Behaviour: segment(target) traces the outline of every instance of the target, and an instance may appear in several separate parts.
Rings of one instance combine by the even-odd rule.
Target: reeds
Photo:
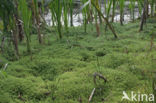
[[[113,1],[112,6],[113,6],[112,9],[112,22],[114,22],[115,13],[116,5],[117,4],[116,0],[111,0]]]
[[[129,4],[131,18],[134,23],[135,17],[135,13],[134,15],[135,9],[135,4],[136,0],[130,0],[130,6]]]
[[[68,32],[68,7],[69,7],[67,2],[64,0],[63,3],[64,7],[63,5],[63,12],[64,20],[64,24],[66,32]]]
[[[21,20],[23,21],[23,25],[24,31],[26,37],[27,47],[27,52],[29,52],[30,54],[31,50],[30,39],[31,26],[32,14],[31,10],[29,10],[27,3],[27,1],[25,0],[19,0],[19,4],[18,8],[20,16],[21,16]]]
[[[106,24],[107,25],[114,35],[115,38],[117,38],[117,35],[110,21],[114,22],[114,18],[116,14],[117,7],[120,13],[120,22],[122,26],[124,23],[124,11],[127,5],[126,4],[127,0],[103,0],[104,1],[103,5],[105,9],[104,13],[101,8],[101,4],[100,4],[102,0],[85,0],[80,0],[82,4],[81,8],[81,12],[83,16],[83,21],[84,31],[87,32],[87,24],[90,23],[94,22],[96,27],[97,35],[98,37],[100,34],[100,30],[99,23],[103,23],[104,20]],[[30,38],[32,20],[34,20],[32,17],[33,13],[35,15],[36,25],[38,32],[38,37],[39,43],[42,43],[42,38],[40,32],[40,16],[39,9],[42,9],[41,10],[43,14],[45,10],[44,5],[45,0],[41,0],[41,4],[42,4],[41,8],[39,8],[38,4],[38,0],[29,0],[32,1],[32,5],[28,4],[28,0],[17,0],[16,1],[18,5],[18,12],[19,16],[23,23],[23,27],[26,38],[27,47],[27,51],[31,53],[31,47],[30,42],[31,36]],[[66,32],[69,32],[69,23],[71,27],[72,25],[73,27],[73,20],[74,8],[74,0],[52,0],[47,8],[51,10],[53,27],[57,26],[58,36],[61,39],[63,36],[63,30],[65,29]],[[135,19],[135,14],[136,2],[137,4],[140,18],[141,17],[142,17],[140,29],[141,30],[143,29],[143,25],[146,18],[148,17],[149,13],[149,4],[151,7],[151,16],[152,16],[156,15],[156,0],[129,0],[130,4],[128,5],[129,11],[131,15],[131,20],[134,21]],[[3,22],[3,33],[8,33],[12,28],[16,28],[15,21],[13,16],[15,13],[12,8],[14,8],[12,4],[11,3],[16,0],[1,0],[0,1],[0,18]],[[5,4],[6,8],[1,4]],[[147,2],[146,6],[144,1],[145,1]]]
[[[119,0],[120,12],[120,24],[123,25],[124,16],[124,12],[125,0]]]
[[[63,6],[61,1],[59,0],[53,0],[50,4],[50,8],[52,15],[53,24],[55,24],[56,21],[57,26],[57,28],[59,35],[60,40],[62,37],[62,25],[61,21],[62,11],[62,6]]]
[[[39,11],[38,4],[37,0],[32,0],[32,5],[34,16],[35,21],[36,19],[36,23],[35,24],[37,29],[38,35],[38,39],[40,44],[42,44],[43,40],[42,42],[42,38],[40,32],[40,20]],[[43,7],[42,6],[42,8],[43,8]]]

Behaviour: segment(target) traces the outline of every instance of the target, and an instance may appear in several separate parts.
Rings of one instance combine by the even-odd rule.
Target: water
[[[128,9],[130,2],[128,1],[125,2],[124,17],[124,22],[123,23],[125,24],[129,22],[130,21],[132,21],[132,19],[129,8]],[[75,13],[73,16],[73,26],[79,26],[83,24],[83,17],[82,13],[78,13],[77,16]],[[45,19],[47,24],[50,26],[52,26],[51,14],[50,10],[46,16],[45,14]],[[134,14],[134,18],[136,19],[140,17],[140,12],[139,14],[138,6],[136,5],[138,5],[136,1],[135,5]],[[120,8],[116,9],[115,13],[114,22],[119,22],[120,20],[120,13],[119,9]],[[105,13],[104,14],[105,11],[102,3],[101,8],[102,11],[104,15]],[[64,25],[63,18],[61,18],[62,24],[63,25]],[[69,23],[68,23],[70,27],[70,16],[69,18]],[[73,10],[76,11],[76,9]]]

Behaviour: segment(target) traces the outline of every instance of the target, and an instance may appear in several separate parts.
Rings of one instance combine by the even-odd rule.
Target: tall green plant
[[[52,4],[50,6],[52,7],[50,7],[53,14],[51,14],[55,17],[57,25],[57,28],[59,35],[60,40],[62,37],[62,30],[61,32],[62,28],[61,18],[62,14],[62,2],[59,0],[54,0],[50,3]]]
[[[137,1],[139,13],[140,17],[141,17],[143,6],[143,0],[139,0]]]
[[[42,42],[42,37],[40,33],[40,18],[39,14],[38,1],[36,0],[32,0],[33,11],[34,13],[34,17],[36,21],[36,26],[38,34],[38,39],[40,44],[42,44],[43,40]]]
[[[114,22],[115,12],[115,10],[117,2],[116,0],[112,0],[113,2],[112,7],[113,5],[112,12],[112,22]]]
[[[27,52],[29,52],[30,54],[31,50],[30,39],[31,25],[31,21],[32,13],[29,9],[27,3],[27,1],[25,0],[19,0],[19,8],[18,6],[19,13],[21,17],[21,19],[23,22],[24,33],[25,33],[27,45]]]
[[[97,13],[95,9],[95,11],[95,20],[96,28],[97,36],[100,36],[100,32],[98,20],[98,14],[99,16],[99,20],[101,21],[103,20],[100,20],[101,16],[102,15],[99,15],[98,11]],[[97,0],[95,0],[95,5],[99,8],[100,8],[99,5],[99,1]]]
[[[108,26],[109,28],[112,32],[115,38],[119,38],[118,37],[113,27],[109,22],[107,18],[105,18],[103,14],[97,5],[96,5],[94,0],[89,0],[82,6],[83,8],[83,9],[90,4],[95,8],[96,12],[100,13],[99,14],[104,20]]]
[[[68,32],[68,4],[67,0],[63,0],[63,12],[64,20],[64,24],[66,32]]]
[[[130,0],[130,5],[129,5],[131,17],[134,22],[135,16],[134,12],[135,8],[135,0]]]
[[[113,1],[114,0],[110,0],[108,3],[108,7],[106,9],[106,15],[108,20],[109,20],[110,12]],[[107,24],[105,29],[107,30]]]
[[[124,15],[124,10],[125,4],[125,0],[119,0],[120,12],[120,24],[123,25]]]
[[[107,18],[109,19],[111,7],[113,2],[113,0],[111,0],[108,2],[107,13]]]
[[[84,4],[88,1],[86,0],[81,0],[81,2],[84,3],[82,4],[86,6],[82,9],[83,21],[84,27],[84,31],[87,32],[87,22],[88,21],[87,14],[88,9],[87,11],[88,8],[88,5],[86,5]]]
[[[70,17],[70,25],[73,26],[73,0],[69,0],[69,9],[70,13],[69,11]],[[64,0],[66,1],[68,0]]]
[[[50,6],[49,6],[51,13],[52,26],[55,26],[56,24],[56,19],[55,10],[54,6],[55,8],[55,3],[50,3]]]
[[[151,16],[155,15],[154,14],[154,8],[155,0],[151,0],[150,4],[151,6]]]
[[[155,8],[154,6],[155,10],[154,14],[156,17],[156,0],[155,1]]]

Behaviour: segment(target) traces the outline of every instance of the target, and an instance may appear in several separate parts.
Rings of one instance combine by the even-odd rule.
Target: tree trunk
[[[73,4],[70,4],[70,26],[73,26]]]
[[[32,0],[34,13],[35,18],[36,22],[36,24],[38,35],[38,39],[40,44],[42,44],[42,37],[40,33],[40,19],[38,7],[35,6],[38,6],[38,2],[36,5],[36,2],[33,0]]]
[[[102,19],[99,13],[98,12],[99,20],[100,24],[102,24]]]
[[[40,31],[40,20],[39,13],[36,13],[39,15],[36,15],[37,27],[38,35],[39,43],[42,44],[42,37]]]
[[[114,22],[115,12],[115,2],[117,1],[113,0],[113,4],[112,17],[112,22]]]
[[[40,25],[38,21],[37,26],[38,35],[39,43],[42,44],[43,43],[42,38],[40,31]]]
[[[101,36],[100,35],[100,29],[98,23],[96,23],[96,25],[97,37]]]
[[[12,30],[13,36],[13,42],[16,53],[17,58],[17,60],[19,55],[18,42],[18,34],[17,36],[18,32],[18,23],[17,14],[15,14],[13,18],[15,24],[14,25],[13,32]]]
[[[18,41],[17,37],[18,39],[17,34],[17,30],[16,32],[17,29],[13,31],[13,43],[15,48],[16,54],[18,57],[19,55],[18,42]]]
[[[20,20],[17,20],[18,26],[18,33],[19,41],[21,42],[24,38],[23,30],[22,23]]]
[[[149,2],[150,1],[146,0],[146,18],[148,18],[149,14]]]
[[[5,38],[3,35],[1,42],[1,51],[3,54],[3,50]]]
[[[155,11],[154,15],[156,16],[156,0],[155,1]]]
[[[154,10],[155,0],[152,0],[151,7],[151,16],[152,18],[154,14]]]
[[[23,29],[22,25],[22,21],[19,19],[19,15],[17,11],[17,14],[15,15],[16,23],[16,24],[18,28],[17,27],[19,41],[21,42],[24,38]],[[18,11],[18,5],[17,0],[15,0],[16,11],[17,10]]]
[[[144,4],[143,13],[141,19],[140,30],[138,31],[142,31],[143,30],[143,26],[146,20],[146,16],[147,12],[146,14],[147,10],[146,12],[147,8],[147,0],[144,0]]]
[[[120,23],[123,27],[123,13],[120,13]]]

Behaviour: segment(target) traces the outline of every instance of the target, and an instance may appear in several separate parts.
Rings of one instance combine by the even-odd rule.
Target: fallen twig
[[[8,65],[8,63],[6,63],[3,69],[3,70],[7,70],[6,69]]]
[[[95,73],[93,74],[94,78],[94,82],[96,85],[96,78],[97,76],[102,79],[105,81],[103,82],[107,82],[107,80],[103,75],[98,73]]]
[[[92,92],[89,98],[88,103],[90,103],[94,94],[95,90],[95,87],[92,91]]]

